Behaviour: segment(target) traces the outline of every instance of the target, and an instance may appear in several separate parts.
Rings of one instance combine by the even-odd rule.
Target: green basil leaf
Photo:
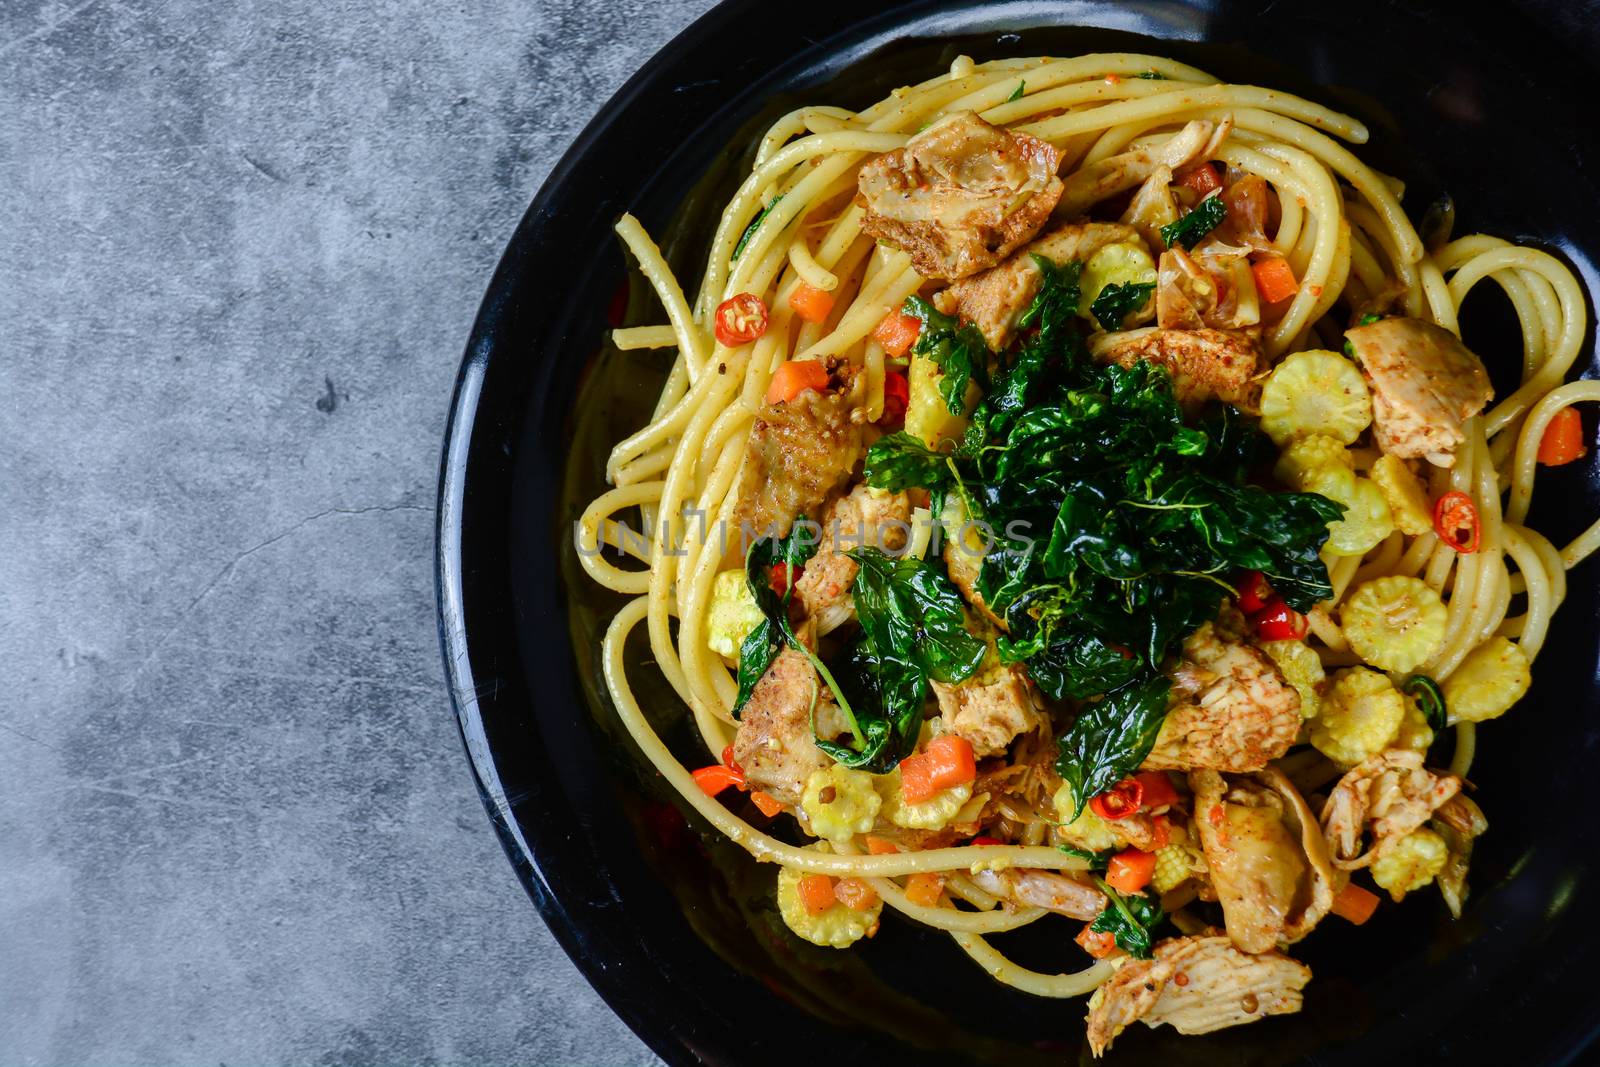
[[[990,352],[980,332],[970,324],[962,325],[954,318],[941,313],[921,297],[910,296],[903,307],[904,313],[918,319],[922,325],[912,353],[931,359],[941,371],[938,387],[949,411],[957,416],[967,414],[966,398],[968,383],[975,382],[982,388],[987,385]]]
[[[1073,819],[1086,801],[1099,795],[1136,770],[1152,748],[1166,715],[1170,680],[1152,671],[1147,677],[1129,683],[1081,709],[1071,728],[1059,738],[1058,772],[1074,793],[1075,805]]]
[[[779,194],[773,200],[758,211],[741,235],[735,246],[731,258],[736,261],[741,255],[750,240],[763,221],[772,210],[783,198],[783,194]]]
[[[1418,674],[1412,676],[1404,683],[1403,690],[1414,697],[1429,727],[1436,732],[1444,730],[1448,723],[1448,718],[1446,702],[1441,688],[1437,682],[1428,676]]]
[[[1142,308],[1155,288],[1155,283],[1113,283],[1104,287],[1091,303],[1091,312],[1104,330],[1109,332],[1123,329],[1126,318]]]
[[[1217,227],[1227,215],[1227,207],[1219,195],[1214,194],[1199,202],[1195,208],[1181,218],[1160,228],[1161,239],[1169,249],[1179,244],[1186,249],[1191,249],[1204,237]]]
[[[1166,918],[1157,899],[1145,893],[1122,894],[1097,877],[1096,882],[1108,898],[1108,907],[1089,924],[1092,931],[1111,934],[1116,944],[1131,956],[1142,959],[1151,958],[1153,945],[1152,930]]]
[[[1019,82],[1017,87],[1005,102],[1013,102],[1022,98],[1025,92],[1025,80]]]

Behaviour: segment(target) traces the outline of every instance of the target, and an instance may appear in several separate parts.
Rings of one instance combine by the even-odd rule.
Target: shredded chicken
[[[1445,865],[1435,877],[1435,881],[1446,904],[1454,917],[1459,919],[1467,896],[1466,877],[1475,840],[1488,829],[1487,821],[1478,805],[1463,794],[1459,793],[1439,807],[1434,814],[1433,827],[1447,843],[1448,855]]]
[[[1373,392],[1374,437],[1382,451],[1400,458],[1424,457],[1435,466],[1453,467],[1455,450],[1465,439],[1461,422],[1481,411],[1494,393],[1483,363],[1450,332],[1430,322],[1396,316],[1345,331]]]
[[[858,201],[865,209],[862,231],[906,250],[918,272],[929,279],[961,279],[995,264],[1039,232],[1061,195],[1062,182],[1056,175],[1060,153],[1045,141],[989,124],[970,112],[958,112],[942,118],[910,139],[905,147],[877,157],[860,168]]]
[[[812,723],[812,699],[816,692],[815,730],[825,737],[837,737],[847,729],[827,687],[822,687],[807,656],[792,648],[784,648],[759,681],[742,713],[733,741],[734,759],[743,769],[746,781],[786,804],[799,804],[808,775],[833,763],[815,744]],[[811,639],[808,626],[799,636],[809,643]]]
[[[1185,642],[1179,664],[1173,670],[1172,707],[1142,768],[1149,770],[1187,770],[1205,768],[1238,773],[1260,770],[1271,760],[1282,756],[1294,742],[1301,726],[1299,695],[1268,656],[1241,640],[1242,620],[1229,608],[1216,624],[1205,624]]]
[[[990,348],[998,352],[1009,346],[1018,318],[1032,302],[1042,283],[1042,275],[1034,260],[1036,255],[1058,264],[1086,260],[1105,245],[1122,242],[1141,243],[1139,233],[1131,227],[1113,223],[1070,223],[1051,230],[995,267],[958,282],[934,296],[933,301],[938,310],[970,322],[980,330]]]
[[[906,545],[910,532],[911,503],[905,492],[891,493],[860,485],[830,505],[823,519],[821,541],[796,584],[795,595],[805,616],[816,621],[819,635],[829,633],[853,617],[854,605],[849,591],[859,567],[846,553],[865,546],[898,553]]]
[[[1064,873],[1031,869],[1008,868],[1001,870],[980,870],[971,874],[971,881],[984,891],[1016,905],[1037,907],[1086,921],[1096,918],[1107,906],[1107,898],[1100,889],[1075,879]]]
[[[803,515],[816,519],[829,495],[846,482],[864,453],[862,428],[850,419],[854,390],[820,392],[805,390],[794,401],[764,406],[752,425],[734,522],[743,539],[787,535],[795,519]]]
[[[1261,354],[1255,342],[1243,333],[1212,329],[1181,330],[1150,327],[1101,335],[1091,344],[1093,358],[1127,367],[1140,360],[1156,363],[1171,370],[1175,394],[1182,405],[1190,409],[1215,398],[1248,411],[1258,407],[1253,379],[1264,369]]]
[[[1099,1057],[1128,1025],[1138,1020],[1153,1028],[1165,1024],[1184,1034],[1202,1034],[1275,1015],[1297,1012],[1302,1004],[1301,990],[1311,978],[1310,968],[1274,950],[1254,955],[1239,951],[1225,936],[1189,936],[1164,940],[1155,946],[1151,960],[1129,960],[1092,996],[1087,1021],[1089,1042],[1094,1055]]]
[[[1423,765],[1424,754],[1414,749],[1394,749],[1376,753],[1346,773],[1333,789],[1322,812],[1323,832],[1334,866],[1347,871],[1368,866],[1386,846],[1419,828],[1440,808],[1459,794],[1463,781],[1453,774],[1428,770]],[[1365,831],[1372,833],[1372,846],[1365,852],[1360,851]]]
[[[1298,941],[1309,933],[1331,908],[1336,877],[1318,824],[1303,799],[1281,772],[1271,767],[1258,773],[1229,779],[1211,769],[1191,772],[1189,779],[1195,798],[1194,812],[1211,879],[1223,909],[1227,932],[1233,943],[1246,952],[1257,953]]]
[[[1019,665],[1007,664],[979,674],[963,682],[952,684],[935,681],[930,684],[937,698],[946,731],[966,739],[971,745],[976,756],[981,758],[1003,754],[1016,737],[1036,728],[1041,720],[1025,670]]]

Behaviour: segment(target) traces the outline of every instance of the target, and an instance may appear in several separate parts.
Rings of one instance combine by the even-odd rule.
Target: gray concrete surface
[[[503,858],[473,791],[446,700],[435,633],[430,553],[437,457],[452,376],[474,311],[505,238],[549,167],[596,107],[709,0],[466,0],[5,0],[0,3],[0,666],[0,1064],[645,1063],[652,1057],[585,984],[541,924]]]

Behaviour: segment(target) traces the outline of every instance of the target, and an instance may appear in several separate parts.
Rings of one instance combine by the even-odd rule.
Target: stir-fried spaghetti
[[[1454,909],[1471,839],[1483,829],[1469,802],[1449,804],[1473,760],[1475,722],[1503,713],[1525,686],[1564,590],[1566,572],[1600,546],[1600,522],[1560,548],[1525,524],[1539,463],[1567,462],[1579,454],[1572,404],[1600,399],[1600,383],[1568,382],[1587,328],[1583,294],[1568,268],[1544,251],[1481,235],[1423,239],[1401,207],[1398,181],[1369,168],[1346,145],[1367,141],[1356,120],[1263,87],[1221,84],[1197,68],[1135,54],[972,61],[858,111],[804,106],[777,120],[724,213],[691,301],[642,226],[631,215],[616,227],[666,311],[667,324],[616,331],[617,347],[678,351],[650,422],[614,447],[605,472],[613,486],[583,511],[577,536],[583,567],[605,588],[635,596],[614,618],[603,642],[604,675],[619,716],[647,757],[711,824],[760,859],[783,865],[797,930],[835,916],[816,941],[839,944],[872,932],[878,902],[948,932],[999,981],[1051,998],[1235,948],[1201,933],[1156,945],[1152,960],[1143,914],[1121,910],[1085,937],[1092,956],[1075,973],[1041,974],[1011,963],[983,939],[1072,907],[1052,905],[1024,876],[1062,872],[1110,913],[1156,886],[1181,930],[1204,926],[1185,902],[1220,899],[1233,945],[1249,951],[1233,957],[1276,1000],[1260,1013],[1295,1009],[1302,977],[1274,950],[1304,935],[1288,927],[1270,928],[1258,944],[1243,930],[1253,902],[1227,876],[1229,830],[1251,834],[1251,814],[1313,896],[1304,928],[1351,906],[1350,872],[1366,864],[1392,895],[1437,877]],[[1247,514],[1275,516],[1289,530],[1307,493],[1341,506],[1314,520],[1306,558],[1323,551],[1298,612],[1287,584],[1292,560],[1209,576],[1238,589],[1168,646],[1099,635],[1142,671],[1097,688],[1043,677],[1046,652],[1024,653],[1018,622],[935,562],[936,591],[904,600],[933,615],[953,603],[978,644],[964,675],[949,663],[901,648],[920,711],[908,728],[885,710],[886,755],[868,758],[856,709],[821,654],[824,634],[863,632],[855,647],[888,659],[866,597],[892,599],[911,570],[832,604],[833,617],[797,609],[798,566],[773,580],[780,618],[751,599],[766,579],[735,544],[754,497],[830,461],[772,451],[772,411],[837,397],[836,436],[860,442],[811,508],[837,508],[861,481],[861,450],[874,493],[907,493],[909,556],[928,557],[926,531],[1002,498],[982,453],[980,400],[1017,375],[1027,347],[1058,326],[1078,376],[1061,396],[1092,393],[1096,363],[1129,369],[1145,359],[1171,370],[1152,386],[1191,417],[1208,400],[1254,414],[1277,446],[1277,494],[1204,481],[1219,502],[1256,491]],[[888,818],[913,803],[902,757],[925,759],[939,737],[973,736],[958,725],[963,679],[1016,679],[1020,735],[1061,737],[1061,764],[1022,755],[1012,736],[977,744],[976,780],[942,823]],[[636,699],[624,665],[624,641],[638,624],[646,628],[656,667],[691,709],[719,780],[793,816],[826,846],[797,847],[735,813],[656,737]],[[726,752],[778,750],[795,739],[739,739],[740,715],[792,654],[824,755],[805,752],[804,770],[778,798],[756,789],[759,777]],[[1493,279],[1514,305],[1522,330],[1521,386],[1486,407],[1487,379],[1456,339],[1459,309],[1475,285]],[[1084,755],[1097,697],[1149,676],[1159,714],[1119,758]],[[1355,855],[1374,813],[1352,799],[1374,775],[1435,790],[1403,832]],[[980,201],[971,173],[1018,174],[994,231],[963,246],[960,212]],[[960,458],[922,480],[883,474],[902,418],[931,454]],[[1095,799],[1096,833],[1156,873],[1118,883],[1099,847],[1085,848],[1083,802]],[[1154,792],[1131,808],[1156,837],[1137,840],[1099,770]],[[1446,715],[1455,728],[1449,774],[1421,766]],[[922,158],[923,184],[896,186],[937,134],[968,159]],[[1459,390],[1417,388],[1407,377],[1422,362],[1458,375]],[[1218,710],[1218,677],[1259,680],[1235,710]],[[871,773],[852,822],[825,834],[817,828]],[[1145,1019],[1200,1031],[1247,1019],[1199,1021],[1163,1005]],[[983,278],[1029,288],[1017,306],[995,312]],[[959,209],[932,200],[926,218],[891,215],[921,197],[972,195]],[[1243,731],[1251,751],[1208,752],[1197,738]],[[962,344],[979,353],[965,395],[951,351]],[[783,569],[790,523],[800,516],[779,513],[771,567]],[[1289,708],[1287,734],[1253,719]],[[1076,326],[1037,306],[1055,294]],[[1174,423],[1174,456],[1199,447]],[[845,727],[825,738],[822,716],[839,710]],[[731,640],[717,613],[745,612]],[[1190,856],[1174,889],[1165,865]],[[1245,352],[1243,378],[1219,385]]]

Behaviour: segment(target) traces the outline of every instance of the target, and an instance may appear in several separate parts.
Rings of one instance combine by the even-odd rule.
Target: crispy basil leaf
[[[1127,317],[1142,308],[1155,288],[1155,283],[1113,283],[1104,287],[1091,303],[1091,312],[1104,330],[1109,331],[1121,330]]]
[[[1417,674],[1408,679],[1402,689],[1414,697],[1429,727],[1436,732],[1444,730],[1448,722],[1447,707],[1442,690],[1438,683],[1428,676]]]
[[[1090,929],[1095,932],[1110,933],[1118,946],[1135,958],[1146,959],[1151,957],[1153,941],[1152,930],[1166,918],[1157,898],[1142,892],[1123,895],[1097,877],[1096,881],[1109,900],[1107,908],[1091,922]]]
[[[1083,859],[1089,863],[1089,870],[1095,872],[1103,872],[1109,864],[1110,860],[1120,849],[1114,847],[1106,850],[1096,852],[1069,845],[1058,845],[1057,848],[1064,853]]]
[[[780,596],[771,589],[771,568],[779,562],[802,567],[814,554],[821,535],[816,526],[800,515],[794,522],[788,535],[782,539],[764,538],[755,541],[747,552],[745,565],[747,586],[765,617],[742,642],[737,674],[738,688],[733,714],[738,719],[760,679],[777,657],[785,643],[809,653],[796,639],[789,622],[788,607],[793,594],[792,584]]]
[[[1161,227],[1159,232],[1162,240],[1169,249],[1179,244],[1186,249],[1191,249],[1204,237],[1217,227],[1226,216],[1227,208],[1219,195],[1214,194],[1199,202],[1190,212],[1174,222]]]
[[[750,240],[763,221],[772,210],[783,198],[783,194],[779,194],[773,200],[758,211],[741,235],[735,246],[731,258],[736,261],[741,255]]]
[[[903,430],[881,437],[869,447],[865,462],[866,482],[873,487],[896,491],[912,487],[921,487],[932,491],[948,489],[953,484],[948,455],[927,446],[921,438]]]
[[[972,676],[984,658],[986,644],[967,630],[964,603],[939,565],[915,558],[895,559],[874,548],[862,547],[847,553],[859,566],[851,588],[862,632],[835,673],[854,710],[863,743],[853,747],[820,738],[817,745],[840,763],[884,774],[914,749],[931,680],[954,684]]]
[[[1148,70],[1135,75],[1136,78],[1146,80],[1166,80],[1164,75],[1154,70]]]
[[[957,416],[966,414],[966,395],[969,382],[975,382],[982,388],[987,387],[989,351],[981,333],[971,324],[961,324],[954,318],[941,313],[921,297],[911,295],[904,305],[903,312],[918,319],[922,325],[912,352],[932,360],[941,370],[938,387],[949,411]]]
[[[1058,772],[1072,789],[1076,804],[1071,818],[1075,818],[1084,801],[1100,794],[1137,769],[1153,746],[1166,714],[1170,680],[1153,672],[1147,677],[1129,683],[1095,702],[1084,705],[1070,729],[1059,740]]]

